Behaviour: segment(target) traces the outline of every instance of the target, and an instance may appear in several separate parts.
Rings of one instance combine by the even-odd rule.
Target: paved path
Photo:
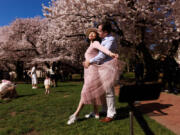
[[[141,108],[142,112],[147,113],[151,118],[155,120],[159,123],[163,125],[172,131],[177,135],[180,135],[180,96],[178,96],[173,94],[163,93],[165,92],[161,93],[160,98],[158,100],[150,101],[145,101],[140,104],[142,105],[139,105],[139,108]]]
[[[153,119],[173,132],[177,135],[180,135],[180,96],[174,95],[175,94],[170,94],[163,92],[162,92],[158,100],[146,101],[140,102],[142,103],[136,106],[136,107],[142,111],[142,112],[147,114],[148,115]],[[119,86],[116,86],[115,89],[115,93],[117,97],[119,94]]]

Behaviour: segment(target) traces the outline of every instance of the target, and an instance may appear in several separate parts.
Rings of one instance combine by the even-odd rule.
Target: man
[[[117,45],[114,37],[110,35],[110,34],[112,30],[111,24],[108,22],[102,22],[98,27],[98,32],[99,36],[102,40],[101,45],[113,52],[117,49]],[[99,121],[103,122],[108,122],[112,121],[116,114],[115,103],[115,98],[114,89],[113,87],[109,89],[111,90],[106,90],[106,94],[107,110],[107,117],[106,117],[103,119]],[[99,64],[103,64],[105,62],[112,60],[112,58],[106,55],[100,51],[99,51],[98,55],[88,61],[85,61],[84,63],[84,67],[87,68],[88,68],[89,65],[94,63]]]

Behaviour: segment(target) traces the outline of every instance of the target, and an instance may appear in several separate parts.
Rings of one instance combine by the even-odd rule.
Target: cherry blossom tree
[[[82,68],[81,64],[84,59],[84,53],[89,44],[86,41],[85,32],[88,27],[96,27],[98,23],[105,19],[111,22],[113,27],[113,33],[115,33],[119,46],[118,52],[121,58],[128,62],[135,56],[141,57],[145,64],[147,78],[157,77],[158,60],[154,59],[159,55],[176,56],[179,44],[180,15],[179,11],[180,4],[179,0],[101,0],[56,0],[52,0],[48,7],[43,5],[43,12],[46,19],[37,18],[17,19],[9,26],[0,28],[0,56],[0,60],[18,61],[22,61],[25,63],[49,62],[49,63],[61,61],[62,62],[78,68],[78,67]]]
[[[44,48],[42,47],[44,46],[37,46],[37,43],[42,30],[46,25],[46,20],[38,17],[34,18],[20,19],[17,19],[10,24],[10,26],[4,27],[0,29],[2,29],[0,33],[4,34],[3,35],[0,40],[1,46],[1,56],[0,60],[5,61],[7,62],[5,63],[10,63],[15,65],[17,74],[20,76],[20,80],[22,77],[23,73],[23,69],[27,64],[27,63],[32,61],[32,59],[41,55],[38,49],[40,47]],[[9,70],[14,70],[11,68],[9,68]]]
[[[171,52],[176,52],[179,44],[179,34],[176,28],[175,19],[173,3],[177,1],[169,0],[109,0],[108,1],[102,0],[94,1],[96,0],[69,0],[65,1],[59,0],[52,0],[50,7],[43,6],[44,10],[44,15],[48,18],[50,27],[49,26],[49,31],[53,32],[55,36],[51,39],[60,46],[65,46],[68,51],[72,51],[71,55],[77,52],[73,52],[72,46],[79,46],[79,37],[83,36],[85,30],[90,27],[93,27],[99,22],[103,19],[109,20],[113,24],[114,32],[118,35],[118,39],[121,46],[133,48],[136,50],[135,52],[137,56],[143,56],[147,71],[147,76],[150,78],[157,76],[156,72],[158,68],[155,66],[157,63],[153,56],[155,56],[158,54],[170,55],[175,54]],[[76,38],[75,42],[71,42],[73,38]],[[124,53],[121,50],[120,53]]]
[[[9,26],[3,26],[5,27],[0,27],[0,62],[1,60],[0,66],[0,70],[9,71],[10,69],[14,69],[15,71],[15,65],[14,67],[12,63],[11,65],[8,61],[7,63],[7,58],[9,57],[8,52],[5,52],[7,51],[3,49],[6,48],[7,44],[5,43],[8,43],[9,39],[9,37],[12,32]]]
[[[177,1],[174,1],[173,6],[173,13],[175,20],[175,24],[178,32],[180,33],[180,1],[179,0],[175,0]],[[178,51],[176,55],[176,59],[179,64],[180,64],[180,48],[178,48]]]

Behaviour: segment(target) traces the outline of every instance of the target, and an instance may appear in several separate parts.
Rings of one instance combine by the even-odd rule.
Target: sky
[[[52,1],[50,0],[1,0],[0,3],[0,27],[7,25],[8,25],[13,22],[16,18],[35,18],[33,17],[39,16],[43,17],[42,7],[42,3],[43,4],[47,6],[49,5],[48,2]]]

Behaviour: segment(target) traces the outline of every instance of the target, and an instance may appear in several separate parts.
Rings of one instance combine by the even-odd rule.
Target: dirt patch
[[[39,135],[39,133],[37,131],[33,130],[28,133],[24,135]]]
[[[9,114],[13,117],[16,116],[16,112],[12,112]]]
[[[66,98],[70,96],[69,95],[65,95],[62,97]]]

